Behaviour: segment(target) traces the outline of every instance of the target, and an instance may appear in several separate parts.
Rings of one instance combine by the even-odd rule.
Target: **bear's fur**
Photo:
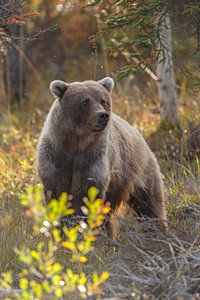
[[[111,94],[114,84],[113,78],[107,77],[99,81],[88,81],[71,83],[55,80],[50,85],[50,89],[56,98],[45,121],[39,141],[37,151],[37,172],[44,186],[47,202],[53,197],[57,198],[64,190],[73,196],[72,205],[76,210],[77,215],[81,215],[82,198],[87,194],[88,187],[92,185],[96,186],[100,193],[100,197],[111,203],[112,212],[115,212],[122,202],[128,203],[132,206],[139,217],[146,217],[157,218],[162,228],[167,229],[167,221],[162,178],[156,158],[149,148],[141,134],[124,120],[111,111]],[[110,234],[114,236],[114,232],[110,227]]]

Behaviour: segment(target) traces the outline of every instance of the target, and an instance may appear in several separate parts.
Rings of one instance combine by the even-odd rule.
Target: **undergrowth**
[[[94,271],[89,275],[84,272],[83,264],[87,262],[89,252],[93,251],[93,246],[99,227],[103,224],[105,216],[110,210],[109,204],[104,204],[102,200],[97,198],[98,191],[94,187],[90,187],[88,191],[88,197],[84,197],[84,209],[87,210],[86,217],[73,226],[59,226],[60,218],[68,218],[74,213],[74,209],[70,208],[70,202],[67,193],[62,193],[58,200],[52,199],[48,205],[44,206],[43,191],[40,185],[34,187],[28,186],[25,193],[21,195],[21,203],[25,208],[25,215],[31,219],[32,223],[32,236],[37,242],[36,246],[31,248],[23,245],[22,249],[15,248],[14,250],[22,266],[17,278],[18,283],[20,290],[13,289],[13,276],[12,272],[5,272],[1,274],[0,283],[2,287],[12,292],[12,297],[6,299],[21,299],[25,300],[48,299],[63,299],[63,297],[71,297],[75,299],[85,298],[89,296],[98,295],[101,293],[101,284],[108,279],[109,274],[105,271],[100,274]],[[65,250],[68,255],[67,261],[73,265],[66,267],[57,261],[56,257],[58,252],[61,248]]]
[[[121,228],[115,249],[110,244],[108,237],[103,233],[96,243],[94,250],[89,254],[87,263],[84,268],[87,275],[96,271],[100,273],[104,271],[109,271],[110,277],[103,286],[104,293],[108,296],[132,295],[132,299],[200,299],[200,230],[199,226],[200,212],[200,161],[198,140],[200,131],[200,105],[197,98],[190,97],[180,102],[180,119],[178,128],[169,128],[161,124],[157,104],[148,102],[134,103],[132,99],[120,96],[114,103],[114,111],[139,128],[145,136],[151,148],[157,156],[164,179],[170,232],[168,236],[164,236],[159,232],[146,233],[131,214],[125,218],[121,217]],[[0,272],[11,271],[14,288],[19,288],[19,273],[23,265],[14,249],[20,249],[24,248],[33,249],[37,247],[38,241],[32,231],[32,222],[20,202],[20,194],[24,192],[27,185],[34,185],[39,182],[36,176],[34,163],[36,145],[45,114],[42,108],[33,109],[28,106],[25,111],[18,110],[9,115],[3,115],[0,124],[0,238],[2,242],[0,246]],[[69,267],[68,252],[62,248],[57,252],[57,262],[66,268]]]

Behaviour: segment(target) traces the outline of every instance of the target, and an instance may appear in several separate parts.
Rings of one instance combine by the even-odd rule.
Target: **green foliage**
[[[146,61],[150,58],[155,59],[153,51],[155,50],[155,45],[157,37],[157,29],[155,25],[155,17],[158,16],[166,9],[168,5],[168,1],[162,0],[146,1],[142,3],[135,1],[117,0],[119,1],[114,1],[114,6],[112,1],[110,1],[109,4],[105,4],[105,8],[104,17],[102,17],[102,21],[99,27],[99,32],[107,35],[110,39],[112,49],[118,50],[119,54],[125,49],[130,55],[135,56],[142,58]]]
[[[125,0],[105,1],[84,1],[90,5],[99,5],[99,29],[97,37],[104,35],[110,54],[116,57],[118,54],[118,59],[125,58],[126,62],[123,67],[118,73],[119,80],[131,73],[135,74],[138,71],[144,70],[144,68],[140,68],[141,65],[146,66],[152,66],[149,68],[154,70],[157,62],[158,54],[157,44],[158,40],[162,45],[162,39],[160,35],[160,29],[164,22],[165,17],[168,13],[171,19],[173,44],[173,56],[180,55],[184,50],[188,61],[190,52],[192,56],[192,60],[199,62],[199,37],[200,27],[199,23],[200,15],[200,2],[195,0],[185,1],[150,0],[144,1],[129,1]],[[183,63],[179,62],[179,66],[182,73],[185,69],[193,73],[195,87],[191,82],[192,88],[199,89],[199,77],[194,71],[195,65],[191,66],[187,62]],[[137,58],[140,60],[133,60]],[[165,47],[163,43],[163,48]]]
[[[32,249],[25,247],[21,250],[15,249],[19,260],[24,266],[18,275],[21,292],[15,295],[16,299],[22,299],[26,300],[37,299],[42,299],[49,295],[55,299],[60,299],[65,296],[69,296],[72,293],[79,298],[84,298],[88,296],[100,294],[103,282],[108,279],[109,274],[103,271],[100,275],[95,272],[89,277],[83,272],[83,266],[87,261],[87,256],[89,252],[93,251],[93,245],[100,227],[104,221],[105,215],[109,213],[110,209],[108,205],[103,203],[103,200],[97,198],[98,191],[92,186],[88,191],[88,196],[84,200],[86,206],[85,210],[87,214],[86,220],[82,221],[72,228],[66,226],[62,229],[64,234],[64,239],[60,236],[59,219],[64,216],[71,216],[75,211],[69,207],[68,195],[64,193],[60,196],[58,200],[52,199],[47,206],[43,205],[43,188],[39,185],[34,187],[28,186],[26,192],[21,195],[21,202],[25,208],[25,214],[29,217],[33,219],[33,237],[39,240],[36,247]],[[69,253],[69,259],[73,264],[74,268],[64,268],[61,263],[57,263],[56,254],[59,248],[65,248]],[[7,272],[2,274],[1,281],[1,286],[6,289],[12,289],[12,278],[11,273]]]

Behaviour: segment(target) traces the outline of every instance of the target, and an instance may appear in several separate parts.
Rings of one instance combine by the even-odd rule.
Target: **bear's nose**
[[[109,114],[106,112],[100,112],[98,116],[98,119],[101,124],[107,124],[107,123],[109,119]]]

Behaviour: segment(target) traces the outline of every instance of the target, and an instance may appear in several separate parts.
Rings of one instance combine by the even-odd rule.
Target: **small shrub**
[[[29,186],[24,194],[21,195],[21,202],[25,207],[25,214],[33,219],[33,237],[38,240],[37,246],[33,249],[27,247],[20,250],[15,248],[19,260],[24,266],[18,275],[19,281],[20,292],[14,292],[15,299],[22,299],[27,300],[34,299],[45,299],[50,296],[53,299],[60,299],[73,294],[73,299],[78,299],[100,294],[102,283],[108,279],[109,274],[103,271],[100,275],[95,272],[88,277],[83,270],[83,265],[87,263],[87,256],[89,252],[93,251],[93,245],[100,227],[103,223],[105,216],[110,210],[109,204],[103,204],[103,200],[97,198],[98,191],[92,186],[88,191],[88,197],[83,199],[85,206],[83,210],[86,214],[86,220],[82,220],[76,225],[71,228],[63,227],[64,239],[60,236],[59,222],[61,217],[72,215],[75,211],[70,207],[68,195],[64,192],[57,200],[53,198],[47,206],[43,206],[43,188],[39,185],[34,187]],[[56,253],[59,248],[65,248],[69,253],[69,260],[72,264],[72,268],[66,268],[60,263],[56,262]],[[1,286],[8,290],[12,290],[13,284],[12,274],[8,272],[1,275]]]

